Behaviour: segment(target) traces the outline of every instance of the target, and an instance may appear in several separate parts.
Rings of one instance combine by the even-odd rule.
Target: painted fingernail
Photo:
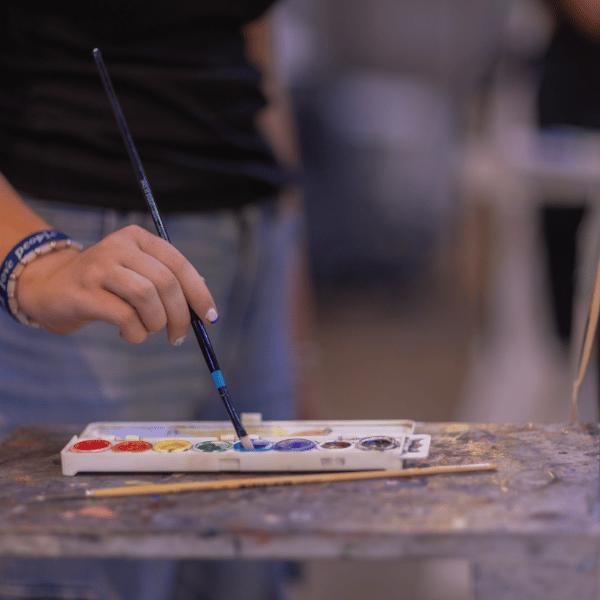
[[[175,340],[176,341],[172,344],[175,346],[181,346],[185,340],[185,337],[187,336],[183,336],[179,338]]]
[[[214,308],[210,308],[207,312],[205,316],[206,319],[212,324],[216,323],[218,321],[219,317],[217,312]]]

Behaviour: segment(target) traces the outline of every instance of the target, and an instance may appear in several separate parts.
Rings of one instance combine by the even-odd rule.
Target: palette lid
[[[247,416],[242,414],[242,420],[249,435],[257,435],[267,437],[298,436],[308,436],[315,437],[331,435],[332,431],[343,436],[345,431],[354,434],[358,431],[365,435],[373,434],[399,436],[413,433],[416,422],[408,420],[346,420],[262,421],[259,413],[252,413],[252,419],[243,418]],[[80,438],[112,438],[123,439],[135,437],[146,438],[166,438],[189,437],[212,438],[220,439],[229,435],[235,436],[235,432],[230,421],[191,421],[189,422],[98,422],[90,423],[81,434]]]

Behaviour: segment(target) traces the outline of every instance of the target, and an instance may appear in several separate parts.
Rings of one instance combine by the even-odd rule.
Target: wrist
[[[39,324],[34,321],[22,310],[23,306],[19,302],[17,294],[22,279],[26,280],[42,267],[42,263],[47,263],[47,258],[62,250],[76,250],[81,249],[64,234],[51,230],[46,230],[34,233],[19,242],[8,254],[0,266],[0,306],[14,318],[23,324],[39,328]],[[38,269],[31,270],[28,265],[39,262]]]
[[[28,317],[30,321],[36,322],[46,327],[42,316],[53,300],[54,295],[50,295],[50,277],[67,264],[74,260],[80,253],[80,249],[72,245],[68,247],[57,248],[52,252],[39,257],[25,268],[18,280],[15,292],[17,303],[20,311]]]

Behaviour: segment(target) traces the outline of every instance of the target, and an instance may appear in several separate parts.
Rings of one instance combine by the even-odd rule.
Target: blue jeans
[[[121,340],[115,327],[104,323],[94,323],[66,337],[28,328],[2,313],[0,317],[0,432],[4,434],[20,424],[77,423],[83,425],[91,421],[228,419],[192,332],[181,347],[170,346],[164,331],[149,336],[143,344],[131,345]],[[163,218],[171,240],[206,280],[219,312],[220,322],[207,328],[237,412],[261,412],[265,419],[293,419],[295,411],[291,354],[291,329],[286,278],[289,273],[297,228],[293,221],[282,218],[274,204],[252,206],[239,213],[226,211],[212,214],[173,214]],[[0,599],[25,597],[163,600],[172,598],[176,567],[173,561],[59,560],[35,560],[1,559],[0,564]],[[30,199],[31,206],[54,227],[88,247],[115,230],[134,223],[156,232],[149,214],[77,207]],[[219,579],[223,586],[211,591],[212,577],[200,583],[205,598],[243,597],[251,600],[246,591],[243,572],[253,580],[271,577],[272,566],[267,563],[239,566],[239,574]],[[235,562],[222,566],[223,570],[235,568]],[[256,600],[266,600],[263,588]],[[210,565],[196,572],[211,572]]]

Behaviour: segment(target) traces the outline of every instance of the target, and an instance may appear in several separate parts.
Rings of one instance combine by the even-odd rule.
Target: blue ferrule
[[[216,370],[211,374],[217,388],[221,388],[226,386],[225,381],[223,374],[221,370]]]

